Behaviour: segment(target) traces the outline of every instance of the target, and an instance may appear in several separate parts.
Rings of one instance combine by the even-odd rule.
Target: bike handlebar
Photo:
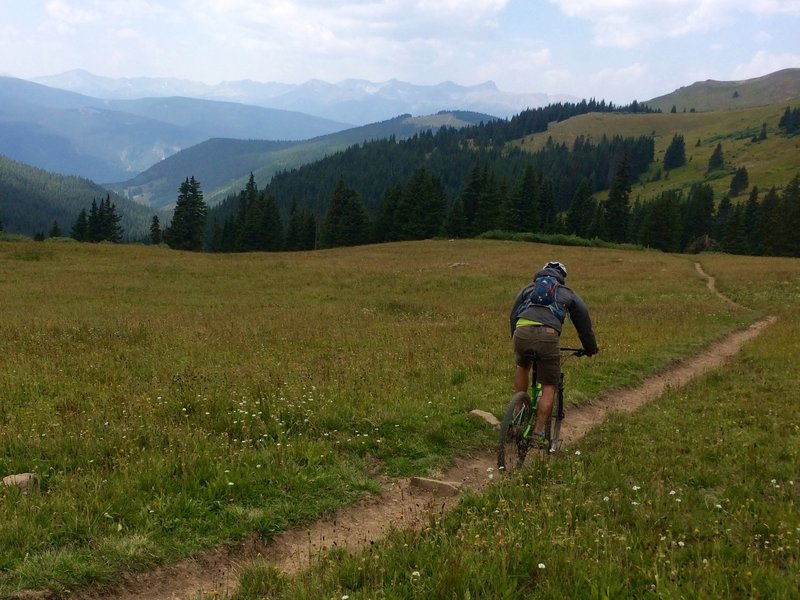
[[[561,346],[560,351],[565,352],[571,352],[575,356],[584,356],[588,354],[584,348],[562,347]]]

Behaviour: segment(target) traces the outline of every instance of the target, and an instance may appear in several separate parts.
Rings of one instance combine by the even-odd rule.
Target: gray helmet
[[[560,262],[556,261],[550,261],[543,266],[541,270],[548,269],[552,269],[560,272],[565,279],[567,275],[567,270],[564,264]]]

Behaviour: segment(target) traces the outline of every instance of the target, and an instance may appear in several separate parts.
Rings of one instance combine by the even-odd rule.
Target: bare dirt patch
[[[242,544],[218,548],[203,555],[146,573],[129,575],[122,585],[111,590],[97,589],[71,594],[71,598],[141,600],[168,600],[211,597],[232,594],[238,582],[237,570],[253,558],[260,558],[289,574],[300,572],[326,551],[337,548],[353,551],[368,547],[390,530],[421,527],[455,504],[459,497],[453,489],[479,491],[496,478],[496,452],[492,449],[478,455],[461,458],[435,478],[447,484],[442,486],[412,484],[412,478],[385,478],[381,493],[325,517],[307,526],[286,531],[267,544],[253,538]],[[736,354],[744,344],[758,336],[764,329],[776,321],[775,317],[767,317],[712,344],[695,356],[679,361],[661,373],[651,376],[635,387],[612,392],[587,405],[570,409],[562,427],[562,441],[567,446],[583,437],[590,429],[603,421],[612,411],[631,412],[661,395],[669,388],[679,388],[694,378],[719,366]],[[723,297],[716,289],[713,279],[696,263],[697,272],[707,279],[710,291]],[[35,595],[46,599],[47,594]]]

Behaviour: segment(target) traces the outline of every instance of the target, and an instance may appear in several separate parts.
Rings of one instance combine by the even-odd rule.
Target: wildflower
[[[632,486],[632,488],[633,491],[637,491],[641,489],[640,486],[636,485]]]
[[[418,571],[413,571],[412,573],[412,577],[420,577],[420,572]]]
[[[576,456],[580,456],[581,454],[580,450],[576,450],[575,453]]]
[[[603,499],[604,502],[608,502],[609,501],[609,497],[607,496],[606,495]]]
[[[671,490],[669,493],[669,495],[674,496],[676,494],[675,490]]]
[[[539,563],[538,566],[539,569],[545,569],[545,564],[543,563]]]

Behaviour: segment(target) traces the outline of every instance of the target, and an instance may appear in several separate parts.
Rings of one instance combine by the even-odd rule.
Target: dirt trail
[[[74,594],[72,598],[143,600],[170,600],[209,597],[233,593],[237,584],[237,569],[252,558],[261,557],[284,572],[295,573],[307,568],[314,559],[331,548],[343,548],[352,551],[368,546],[394,528],[411,528],[423,525],[458,501],[458,490],[479,490],[493,481],[496,476],[496,456],[492,450],[482,454],[458,459],[454,466],[436,477],[442,484],[437,486],[436,481],[413,481],[409,478],[385,479],[381,494],[345,508],[306,527],[286,531],[267,544],[254,539],[240,545],[219,549],[165,568],[128,577],[123,585],[113,590],[96,590]],[[567,445],[578,440],[613,411],[631,412],[662,394],[668,388],[677,388],[709,370],[717,367],[736,354],[744,344],[757,336],[777,319],[767,317],[712,344],[695,356],[679,361],[665,371],[650,377],[634,388],[619,390],[598,399],[589,405],[570,409],[562,427],[563,443]],[[707,279],[709,290],[735,304],[717,291],[714,281],[696,262],[696,272]]]

